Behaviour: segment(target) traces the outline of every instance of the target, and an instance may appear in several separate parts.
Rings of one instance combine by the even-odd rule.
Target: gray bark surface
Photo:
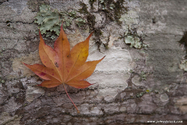
[[[101,124],[112,125],[118,125],[131,124],[135,125],[160,123],[165,124],[178,122],[182,124],[187,124],[187,67],[186,58],[187,34],[184,33],[187,31],[187,1],[185,0],[88,0],[0,0],[0,100],[0,125],[97,125]],[[71,25],[65,30],[71,45],[71,47],[85,39],[91,31],[95,31],[90,41],[90,55],[87,60],[97,60],[106,55],[106,57],[97,67],[92,76],[86,80],[95,84],[85,89],[77,89],[66,85],[66,87],[70,96],[80,111],[79,115],[65,92],[63,86],[49,89],[35,86],[43,81],[20,62],[30,64],[41,63],[38,53],[39,38],[38,33],[38,26],[35,22],[35,17],[39,11],[39,7],[44,4],[49,5],[51,8],[60,12],[69,12],[75,9],[77,16],[70,21]],[[45,38],[45,41],[48,45],[53,46],[55,39]],[[79,27],[82,22],[77,19],[84,19],[85,23]]]

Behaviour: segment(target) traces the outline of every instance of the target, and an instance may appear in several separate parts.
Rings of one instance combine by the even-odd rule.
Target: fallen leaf
[[[49,88],[55,87],[61,84],[63,84],[65,90],[67,95],[77,110],[78,113],[79,111],[74,103],[69,96],[67,92],[64,84],[77,88],[86,88],[91,85],[93,85],[83,79],[85,79],[89,77],[94,71],[96,67],[96,66],[104,57],[102,59],[95,61],[90,61],[86,62],[89,52],[89,40],[92,34],[92,33],[89,35],[85,41],[81,42],[76,45],[70,50],[70,45],[66,35],[63,29],[63,25],[61,25],[60,35],[57,39],[54,44],[54,49],[47,45],[45,43],[42,37],[40,31],[39,33],[40,37],[39,52],[40,58],[42,62],[44,65],[37,64],[31,65],[30,65],[23,63],[23,64],[29,68],[37,75],[41,78],[45,80],[40,84],[38,86]]]

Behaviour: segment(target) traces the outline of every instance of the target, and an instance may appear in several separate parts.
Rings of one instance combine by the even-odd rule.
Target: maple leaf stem
[[[66,93],[68,97],[71,101],[76,109],[79,114],[80,112],[77,107],[72,100],[67,92],[66,88],[65,87],[64,82],[63,85]]]

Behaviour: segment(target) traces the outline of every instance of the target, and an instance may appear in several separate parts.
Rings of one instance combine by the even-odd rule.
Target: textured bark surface
[[[164,122],[167,123],[182,122],[181,124],[187,124],[187,82],[186,65],[185,61],[187,41],[185,32],[187,31],[187,0],[89,0],[0,0],[0,99],[0,125],[85,125],[87,124],[92,125],[103,124],[112,125],[135,124],[139,125],[148,123],[152,124]],[[65,31],[70,41],[71,47],[85,39],[91,31],[95,31],[93,36],[90,41],[90,55],[88,60],[94,60],[99,59],[105,55],[106,57],[97,67],[92,76],[87,79],[90,83],[96,83],[86,89],[77,89],[67,86],[67,90],[80,111],[78,115],[76,110],[66,95],[62,86],[50,89],[35,87],[36,84],[43,82],[20,62],[24,62],[28,64],[41,63],[38,53],[39,38],[38,33],[38,25],[34,23],[35,17],[39,11],[39,7],[43,4],[50,5],[52,9],[56,9],[60,12],[68,12],[72,10],[78,15],[71,20],[71,25]],[[55,40],[49,38],[45,38],[48,45],[52,46]],[[86,21],[79,27],[81,21],[77,19],[83,19]]]

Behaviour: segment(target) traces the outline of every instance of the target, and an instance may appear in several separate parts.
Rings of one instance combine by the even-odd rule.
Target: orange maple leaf
[[[61,84],[63,84],[65,90],[67,95],[77,110],[79,112],[78,108],[76,106],[69,96],[67,92],[64,84],[66,84],[76,88],[85,88],[91,85],[93,85],[83,79],[85,79],[91,75],[94,71],[96,66],[104,57],[102,59],[95,61],[90,61],[86,62],[88,56],[89,50],[89,40],[92,34],[92,33],[88,36],[86,40],[77,44],[70,50],[70,45],[66,35],[63,29],[63,25],[61,25],[59,37],[57,39],[54,44],[54,49],[49,46],[45,44],[40,32],[39,33],[40,37],[39,52],[40,58],[42,62],[44,65],[37,64],[31,65],[30,65],[23,63],[23,64],[29,68],[37,75],[41,78],[45,80],[45,81],[38,85],[39,86],[50,88],[55,87]]]

